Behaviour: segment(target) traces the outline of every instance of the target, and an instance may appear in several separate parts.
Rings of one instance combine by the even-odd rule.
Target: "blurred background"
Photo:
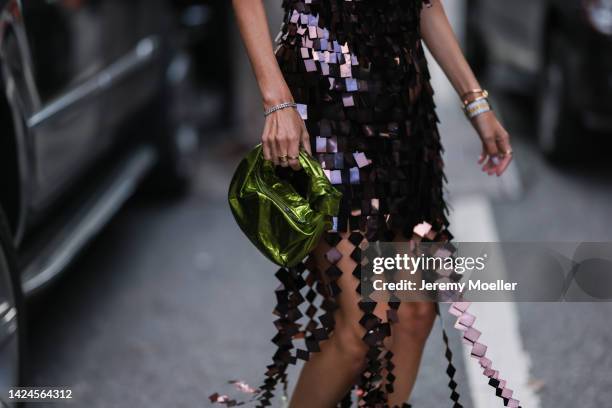
[[[258,386],[273,352],[274,267],[244,238],[232,218],[225,199],[230,178],[242,155],[259,140],[264,118],[257,88],[236,29],[229,0],[198,0],[65,0],[38,2],[0,1],[0,52],[4,97],[1,102],[0,175],[0,386],[3,391],[13,385],[70,387],[74,400],[50,404],[93,407],[208,407],[207,396],[216,391],[231,392],[225,381],[238,378]],[[608,0],[445,0],[447,12],[468,57],[514,141],[515,161],[503,178],[489,178],[476,166],[481,144],[460,110],[460,101],[431,57],[430,61],[444,146],[453,232],[458,241],[612,241],[612,166],[609,158],[612,130],[612,1]],[[610,303],[506,304],[474,304],[489,353],[524,407],[609,407],[612,396],[611,309]],[[449,405],[442,343],[437,325],[428,344],[412,402],[416,408]],[[476,364],[465,352],[448,315],[444,315],[459,369],[458,380],[464,406],[479,408],[501,406]],[[273,38],[283,20],[279,1],[265,0]]]

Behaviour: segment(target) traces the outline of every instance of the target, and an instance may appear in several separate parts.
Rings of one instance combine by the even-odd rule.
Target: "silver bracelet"
[[[297,104],[293,102],[286,102],[274,106],[264,111],[264,116],[266,117],[275,112],[283,109],[290,108],[297,108]]]
[[[463,107],[464,112],[470,120],[482,114],[493,110],[487,98],[479,98]]]

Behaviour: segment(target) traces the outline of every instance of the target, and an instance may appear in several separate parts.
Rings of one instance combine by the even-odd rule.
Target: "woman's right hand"
[[[301,145],[311,155],[310,139],[303,120],[298,112],[296,108],[286,108],[274,112],[266,117],[262,138],[262,142],[264,158],[271,161],[276,165],[284,167],[290,167],[294,170],[299,170],[300,168],[298,157]],[[281,160],[284,156],[288,160]]]

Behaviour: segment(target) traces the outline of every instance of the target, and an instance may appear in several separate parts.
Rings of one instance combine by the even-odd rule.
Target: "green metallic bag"
[[[239,164],[230,184],[228,199],[233,214],[239,226],[249,239],[265,256],[278,265],[288,267],[294,266],[304,259],[316,246],[323,233],[331,228],[331,217],[337,215],[342,194],[332,186],[318,162],[305,151],[300,151],[299,158],[302,171],[278,168],[270,161],[264,159],[262,145],[258,144]],[[280,177],[278,172],[284,172],[288,177]]]

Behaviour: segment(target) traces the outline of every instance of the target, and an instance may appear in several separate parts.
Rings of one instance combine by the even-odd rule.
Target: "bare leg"
[[[415,302],[411,303],[402,303],[398,311],[399,322],[392,327],[391,350],[394,354],[393,361],[395,365],[394,375],[396,376],[393,393],[389,395],[389,403],[390,407],[400,406],[409,399],[416,380],[424,346],[436,316],[433,303],[423,302]]]
[[[302,370],[290,403],[290,408],[332,408],[341,400],[355,382],[362,369],[367,348],[361,339],[364,333],[363,328],[358,324],[362,314],[358,307],[359,297],[355,290],[359,282],[351,275],[357,263],[349,256],[355,247],[346,239],[347,235],[342,235],[343,238],[336,247],[343,255],[341,259],[336,265],[343,273],[337,282],[342,291],[337,297],[339,307],[335,315],[336,324],[330,339],[321,343],[321,351],[317,353],[312,353],[309,361],[305,363]],[[325,271],[329,265],[328,261],[324,258],[324,254],[331,248],[323,241],[315,251],[314,256],[320,271]]]
[[[398,322],[392,326],[390,342],[388,346],[394,355],[392,361],[396,367],[393,373],[395,377],[393,393],[389,395],[389,407],[400,406],[410,398],[417,376],[425,344],[436,317],[435,306],[432,302],[418,302],[402,302],[398,310]],[[399,243],[398,252],[403,252],[402,243],[408,240],[399,232],[396,236],[395,242]]]
[[[359,322],[363,315],[358,306],[361,297],[355,290],[359,283],[352,274],[356,264],[350,255],[354,248],[353,244],[347,240],[349,234],[342,234],[342,239],[336,247],[343,255],[341,259],[336,265],[343,273],[337,282],[342,291],[337,298],[339,306],[335,316],[336,324],[330,339],[321,343],[321,352],[311,354],[310,360],[304,365],[290,403],[290,408],[334,408],[356,381],[364,366],[366,353],[368,349],[362,338],[365,332]],[[393,361],[395,368],[393,373],[396,377],[394,384],[394,391],[389,397],[389,406],[401,406],[409,397],[415,382],[425,342],[428,336],[435,318],[435,309],[432,303],[418,302],[402,304],[398,310],[399,322],[392,326],[392,336],[386,339],[385,345],[394,353]],[[323,240],[313,254],[319,270],[324,272],[330,264],[323,255],[331,248]],[[374,314],[385,319],[388,307],[386,303],[379,303]]]

